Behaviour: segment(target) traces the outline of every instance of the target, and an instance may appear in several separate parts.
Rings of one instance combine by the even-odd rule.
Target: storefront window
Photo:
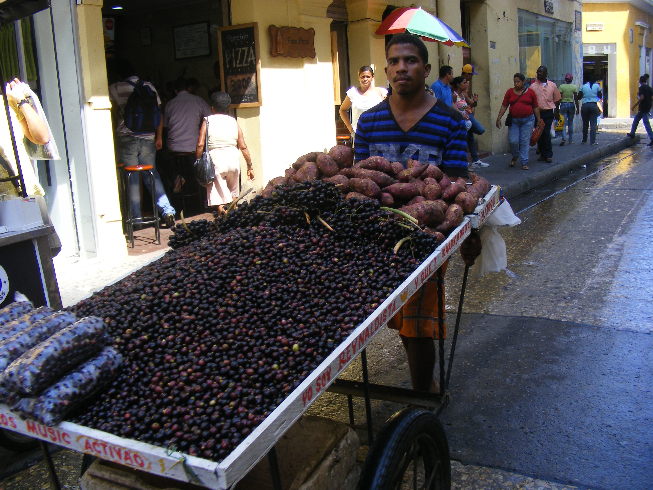
[[[565,73],[572,73],[573,39],[573,24],[536,14],[523,10],[518,10],[519,57],[520,65],[520,70],[527,78],[535,78],[537,68],[542,65],[548,68],[548,78],[552,80],[559,85],[564,82]]]

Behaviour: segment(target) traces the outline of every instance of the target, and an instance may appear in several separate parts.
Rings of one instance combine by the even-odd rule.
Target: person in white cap
[[[488,163],[481,161],[476,150],[474,142],[474,134],[482,135],[485,131],[484,127],[475,119],[473,112],[469,113],[469,121],[471,121],[471,126],[467,134],[467,144],[472,162],[470,168],[490,167]],[[472,76],[477,74],[472,64],[465,64],[462,69],[462,77],[469,82],[471,82]],[[466,101],[472,112],[477,105],[478,95],[474,93],[470,96],[465,94]]]

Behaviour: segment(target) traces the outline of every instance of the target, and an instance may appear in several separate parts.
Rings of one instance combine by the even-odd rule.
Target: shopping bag
[[[34,109],[45,124],[49,134],[49,141],[44,145],[39,145],[32,142],[26,137],[24,137],[24,144],[26,152],[30,159],[37,160],[59,160],[60,158],[57,147],[46,117],[37,95],[32,91],[28,84],[21,82],[25,98],[29,99],[29,103]]]
[[[515,226],[521,223],[521,219],[515,215],[508,201],[505,199],[488,218],[484,224],[488,226],[498,227],[499,226],[508,226],[510,227]]]
[[[535,146],[537,143],[543,132],[545,127],[544,123],[541,119],[539,124],[535,126],[530,140],[530,146]]]
[[[206,149],[202,154],[200,158],[195,161],[193,165],[194,174],[197,180],[201,185],[206,186],[210,184],[214,180],[215,176],[215,169],[209,153]]]
[[[483,226],[479,232],[481,239],[482,249],[481,254],[476,260],[470,272],[473,277],[480,277],[489,272],[499,272],[507,268],[507,252],[505,242],[495,227],[491,226]]]
[[[551,129],[550,127],[550,132],[551,138],[555,138],[556,136],[556,130],[554,125],[552,123]]]

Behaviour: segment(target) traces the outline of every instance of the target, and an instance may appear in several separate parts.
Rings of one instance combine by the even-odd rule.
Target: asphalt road
[[[463,464],[456,466],[454,488],[567,488],[649,490],[653,480],[653,337],[653,268],[651,257],[653,250],[653,152],[639,144],[511,202],[523,224],[500,232],[507,244],[508,270],[469,280],[450,387],[453,400],[440,417],[447,433],[452,459]],[[405,356],[395,334],[387,331],[369,350],[371,381],[407,387]],[[455,305],[463,266],[458,257],[447,272],[447,305]],[[346,420],[342,402],[332,395],[313,410]],[[378,401],[373,406],[376,421],[382,421],[402,406]],[[512,474],[513,483],[493,481],[491,473]],[[540,487],[513,482],[539,479]],[[362,407],[357,404],[358,423],[364,424]],[[355,364],[348,376],[359,377],[359,364]],[[453,325],[454,314],[448,314],[448,325]]]

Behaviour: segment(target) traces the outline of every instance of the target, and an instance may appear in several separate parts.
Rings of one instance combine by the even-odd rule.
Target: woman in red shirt
[[[530,139],[534,128],[534,124],[539,124],[540,119],[540,115],[535,92],[529,88],[525,88],[525,76],[521,73],[514,74],[514,88],[508,90],[505,95],[496,123],[497,128],[501,128],[501,119],[506,110],[510,107],[509,113],[512,117],[512,123],[509,127],[509,140],[512,157],[510,164],[511,167],[515,165],[517,158],[521,155],[522,170],[529,170],[528,164],[530,143]]]

